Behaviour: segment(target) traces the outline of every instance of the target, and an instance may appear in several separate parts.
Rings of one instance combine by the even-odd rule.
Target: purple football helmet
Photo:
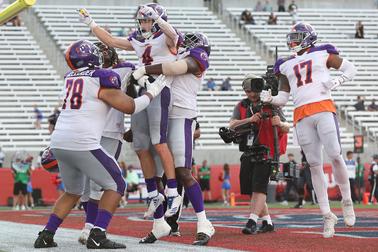
[[[44,150],[42,155],[41,158],[41,163],[43,168],[47,171],[51,173],[58,173],[59,171],[58,161],[56,159],[51,151],[49,147]]]
[[[287,35],[287,44],[290,50],[297,53],[302,50],[314,45],[317,41],[317,34],[315,30],[310,24],[301,22],[294,25],[291,30]]]
[[[157,32],[161,30],[158,24],[153,20],[153,23],[151,31],[145,31],[142,29],[140,20],[150,20],[151,18],[145,15],[139,11],[142,6],[139,6],[138,9],[136,17],[137,29],[138,33],[143,37],[147,39]],[[155,10],[155,11],[162,19],[166,21],[168,20],[167,13],[166,9],[162,6],[156,3],[151,3],[144,5],[150,7]]]
[[[89,67],[91,68],[96,67],[101,67],[103,63],[103,57],[98,47],[91,42],[87,40],[80,40],[71,44],[67,50],[65,54],[65,58],[68,65],[72,70],[76,70],[80,68]]]
[[[194,32],[192,33],[186,33],[184,37],[183,47],[184,47],[187,49],[198,48],[196,47],[201,48],[206,51],[209,57],[211,51],[211,47],[209,43],[209,41],[207,37],[204,33],[198,32]]]

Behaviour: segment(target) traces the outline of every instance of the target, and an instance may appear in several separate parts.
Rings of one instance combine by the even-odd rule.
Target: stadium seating
[[[332,43],[340,50],[341,56],[346,58],[353,62],[358,70],[358,74],[353,81],[344,84],[333,92],[333,96],[339,109],[345,112],[347,116],[352,122],[354,126],[362,127],[373,140],[378,138],[377,130],[378,126],[378,122],[376,114],[368,112],[356,112],[352,106],[356,101],[356,96],[360,95],[365,97],[365,105],[370,104],[372,99],[378,96],[378,87],[376,84],[376,74],[378,67],[376,60],[378,56],[378,50],[376,46],[376,42],[378,37],[378,27],[376,23],[378,20],[378,11],[374,10],[320,9],[300,9],[298,12],[298,21],[302,21],[307,22],[313,25],[318,33],[319,37],[321,43]],[[290,53],[287,48],[286,43],[286,35],[292,23],[289,13],[278,12],[278,25],[266,25],[269,13],[263,12],[252,12],[257,25],[244,25],[242,29],[246,33],[252,36],[255,46],[272,55],[277,45],[279,56],[288,56]],[[238,27],[240,15],[244,9],[238,8],[230,8],[226,10],[234,27]],[[362,21],[364,27],[365,35],[365,39],[354,39],[355,27],[356,21]]]

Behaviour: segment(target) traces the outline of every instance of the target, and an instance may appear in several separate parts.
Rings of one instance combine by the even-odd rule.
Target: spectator
[[[207,192],[207,201],[211,201],[212,200],[210,188],[210,177],[211,171],[210,173],[210,168],[207,164],[207,160],[204,160],[201,167],[200,168],[198,173],[199,177],[199,180],[202,192],[203,192],[203,199],[205,199],[205,192]]]
[[[292,172],[290,172],[294,170],[297,163],[294,158],[294,154],[290,153],[286,156],[288,157],[288,162],[283,164],[283,168],[284,176],[286,176],[293,173]],[[296,193],[297,191],[297,179],[293,178],[295,179],[289,180],[288,179],[286,186],[284,194],[284,201],[280,204],[284,205],[288,205],[289,195],[293,187]]]
[[[33,158],[24,151],[19,151],[21,152],[16,152],[14,156],[12,161],[11,166],[13,173],[14,178],[13,203],[13,210],[26,210],[27,185],[30,179],[30,173],[31,163]]]
[[[302,157],[301,162],[301,167],[299,173],[299,178],[297,179],[298,183],[297,182],[298,203],[293,207],[296,208],[303,208],[304,203],[304,199],[305,189],[306,188],[310,196],[310,200],[312,201],[312,205],[315,205],[316,201],[315,193],[313,187],[312,183],[310,167],[304,154],[302,150],[301,153]]]
[[[255,24],[255,21],[253,17],[251,12],[247,9],[243,11],[241,15],[241,20],[240,18],[241,22],[240,25],[245,24]]]
[[[365,111],[364,101],[364,97],[360,96],[357,96],[357,103],[353,105],[355,107],[356,111]]]
[[[223,91],[227,91],[231,90],[231,86],[230,82],[231,78],[229,77],[227,77],[223,82],[221,86],[221,90]]]
[[[367,109],[368,107],[368,111],[378,111],[378,105],[376,104],[375,103],[375,99],[373,98],[371,103],[372,104],[368,105]]]
[[[261,1],[258,1],[254,9],[254,11],[259,12],[263,11],[263,7],[261,3]]]
[[[38,108],[36,104],[34,104],[33,107],[34,108],[35,120],[34,125],[36,129],[41,129],[41,122],[43,118],[43,114],[42,113]]]
[[[12,18],[9,22],[11,22],[14,27],[18,27],[21,26],[21,20],[19,16],[17,14],[16,16]]]
[[[267,23],[270,25],[276,25],[277,23],[277,17],[272,11],[270,15],[269,15]]]
[[[360,157],[357,157],[356,163],[357,161],[356,172],[356,183],[358,190],[358,197],[359,201],[362,200],[362,195],[363,195],[365,191],[364,178],[364,166],[365,165],[361,164],[361,160]]]
[[[230,181],[230,168],[228,164],[226,163],[223,168],[223,173],[219,175],[221,176],[219,178],[222,183],[222,196],[224,204],[228,206],[229,205],[230,195],[231,184]]]
[[[347,168],[349,179],[351,192],[351,196],[353,203],[355,203],[357,199],[355,191],[355,187],[356,169],[356,165],[357,165],[355,160],[353,160],[353,152],[351,151],[347,151],[345,163]]]
[[[33,191],[33,189],[31,179],[31,175],[29,178],[29,181],[27,185],[27,197],[26,202],[27,206],[25,207],[29,208],[33,208],[35,207],[34,202],[33,195],[32,197]]]
[[[2,168],[4,163],[5,157],[4,151],[3,153],[1,146],[0,148],[0,168]]]
[[[213,78],[210,78],[207,82],[207,90],[210,91],[214,91],[216,87],[216,84]]]
[[[139,176],[135,169],[133,165],[129,165],[127,171],[127,175],[126,179],[127,183],[126,202],[127,202],[129,195],[130,192],[134,192],[138,191],[139,193],[139,202],[142,202],[142,191],[139,182]]]
[[[53,134],[52,133],[55,127],[55,125],[59,116],[60,112],[59,108],[57,106],[54,110],[53,114],[51,114],[48,118],[48,126],[49,134]]]
[[[355,28],[356,29],[355,38],[364,38],[364,27],[361,21],[358,21]]]
[[[288,7],[288,11],[292,18],[292,23],[293,25],[297,23],[298,21],[298,15],[297,13],[298,9],[297,5],[296,5],[294,0],[292,0],[292,2]]]
[[[277,0],[278,10],[278,12],[285,12],[285,0]]]
[[[272,12],[273,10],[273,8],[269,1],[270,0],[266,0],[265,4],[263,8],[263,11],[268,12]]]
[[[378,154],[375,154],[373,157],[373,161],[370,167],[369,180],[369,181],[371,185],[371,188],[369,202],[370,205],[373,201],[373,197],[375,197],[376,201],[378,201]]]

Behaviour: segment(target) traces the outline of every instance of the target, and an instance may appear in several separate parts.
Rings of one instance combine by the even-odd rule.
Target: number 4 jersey
[[[120,76],[112,70],[102,69],[96,69],[94,70],[86,70],[78,72],[70,72],[64,77],[65,82],[66,94],[65,98],[63,102],[62,110],[56,124],[55,129],[51,137],[51,142],[50,147],[61,149],[82,151],[87,150],[92,150],[100,148],[100,142],[106,121],[110,106],[98,98],[99,90],[105,88],[109,88],[120,89]]]
[[[339,54],[337,49],[332,44],[325,44],[323,45],[311,47],[308,51],[301,55],[297,55],[284,59],[279,59],[276,63],[274,67],[275,74],[282,74],[286,76],[290,85],[290,92],[293,98],[295,110],[294,111],[294,124],[301,119],[307,116],[318,113],[327,111],[332,112],[336,112],[332,99],[330,90],[325,88],[322,83],[329,81],[331,79],[330,72],[327,66],[327,61],[330,54]]]

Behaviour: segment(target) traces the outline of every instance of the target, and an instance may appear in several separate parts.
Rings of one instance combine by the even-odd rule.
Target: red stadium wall
[[[32,172],[32,185],[34,189],[41,188],[43,201],[47,203],[52,203],[57,199],[58,195],[56,190],[56,186],[53,182],[54,175],[42,169],[37,169]],[[2,168],[0,171],[0,205],[7,205],[7,199],[13,195],[13,177],[11,169]],[[210,186],[213,200],[218,200],[222,199],[221,188],[222,183],[219,179],[219,177],[223,171],[223,165],[211,165],[211,175]],[[331,164],[324,164],[324,170],[328,179],[328,192],[330,199],[334,199],[338,198],[340,194],[333,178]],[[240,193],[239,180],[239,172],[240,168],[239,165],[230,165],[231,177],[231,192],[238,194]],[[366,191],[369,191],[370,185],[367,180],[370,164],[366,162],[365,167],[365,181]]]

